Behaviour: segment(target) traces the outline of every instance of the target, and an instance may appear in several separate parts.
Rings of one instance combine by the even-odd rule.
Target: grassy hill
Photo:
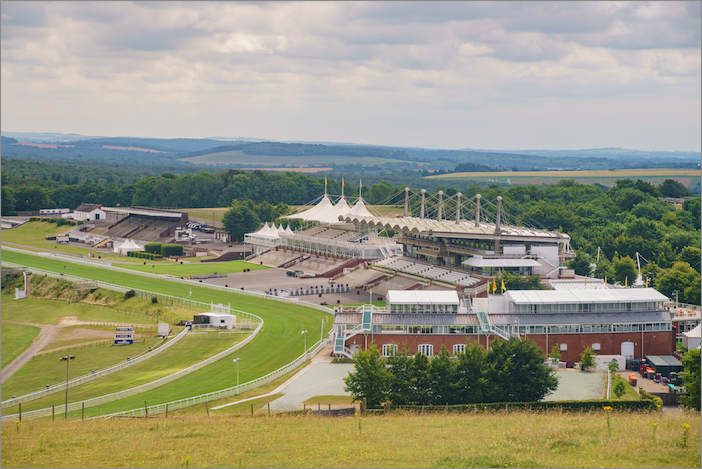
[[[197,164],[208,164],[206,165],[223,164],[249,165],[252,167],[287,165],[304,167],[312,165],[349,164],[374,165],[379,165],[389,163],[405,163],[407,161],[385,158],[363,156],[361,157],[332,155],[281,156],[273,155],[253,155],[245,154],[243,150],[237,150],[233,151],[228,151],[212,153],[177,160]]]

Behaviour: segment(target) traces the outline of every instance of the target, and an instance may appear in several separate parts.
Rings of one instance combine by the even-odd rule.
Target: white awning
[[[387,302],[390,304],[442,304],[459,305],[459,299],[456,291],[437,291],[433,290],[413,291],[401,290],[403,291],[391,290],[387,294]]]
[[[506,300],[516,304],[571,304],[606,303],[633,303],[656,302],[667,302],[669,299],[652,288],[632,288],[628,289],[586,290],[561,290],[557,291],[545,290],[509,290],[505,292]]]

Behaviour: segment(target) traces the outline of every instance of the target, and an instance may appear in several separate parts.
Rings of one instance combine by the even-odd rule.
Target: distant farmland
[[[408,161],[374,157],[358,157],[331,155],[289,156],[253,155],[244,154],[242,150],[212,153],[183,159],[178,161],[185,161],[197,164],[236,164],[240,165],[244,164],[259,168],[263,165],[292,165],[304,167],[311,165],[329,165],[330,163],[345,164],[378,165],[388,163],[399,163],[406,164]]]
[[[640,179],[653,184],[660,184],[666,179],[673,179],[688,187],[695,181],[700,181],[701,177],[699,170],[655,169],[629,169],[627,170],[554,171],[512,172],[491,172],[457,173],[432,176],[427,177],[433,179],[468,180],[481,181],[508,184],[522,184],[527,185],[556,184],[563,179],[571,179],[581,184],[598,184],[613,187],[618,179]]]

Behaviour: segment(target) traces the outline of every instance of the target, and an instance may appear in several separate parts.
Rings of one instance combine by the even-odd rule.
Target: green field
[[[242,150],[230,151],[213,153],[179,160],[189,162],[196,164],[246,164],[255,167],[259,167],[262,165],[291,165],[298,166],[321,165],[327,165],[331,163],[344,164],[379,165],[387,163],[397,163],[406,164],[406,161],[374,157],[357,157],[333,155],[288,156],[250,155],[244,154]]]
[[[270,417],[258,407],[256,417],[225,415],[176,416],[167,418],[94,420],[80,423],[57,421],[2,422],[2,467],[493,467],[700,467],[700,412],[662,417],[659,413],[612,412],[610,437],[604,412],[576,413],[542,412],[474,412],[463,414],[437,414],[395,413],[344,418],[284,413]],[[691,426],[685,444],[682,426],[686,424]]]
[[[240,377],[242,383],[270,373],[297,358],[303,351],[303,341],[300,335],[300,330],[308,330],[311,338],[320,335],[321,319],[328,314],[313,309],[255,298],[192,286],[192,300],[228,304],[234,308],[258,315],[264,319],[265,324],[260,335],[250,344],[234,355],[241,358]],[[177,381],[152,391],[129,398],[86,410],[86,416],[141,407],[146,399],[151,405],[233,386],[231,376],[234,368],[230,359],[225,359]],[[119,285],[183,297],[188,296],[188,287],[163,280],[139,277],[119,272],[113,272],[86,266],[69,264],[66,269],[68,274],[114,283]],[[3,251],[3,260],[54,271],[63,271],[63,263],[54,260]]]
[[[60,301],[29,298],[15,302],[10,294],[2,294],[2,319],[16,321],[52,325],[58,324],[61,317],[68,316],[74,316],[83,321],[108,322],[123,322],[139,324],[154,324],[154,321],[121,313],[97,306],[81,303],[69,303]]]
[[[232,334],[231,338],[219,337],[214,333],[207,338],[203,336],[186,337],[172,347],[151,359],[122,371],[107,376],[70,390],[71,402],[100,396],[147,383],[169,375],[195,364],[231,347],[245,338],[239,335]],[[59,364],[57,355],[47,355],[31,361],[3,383],[3,393],[10,395],[19,395],[38,390],[49,384],[56,384],[65,379],[66,367]],[[145,344],[140,343],[130,346],[121,346],[107,345],[70,351],[77,358],[71,362],[71,376],[78,377],[120,362],[145,350],[158,343],[159,339],[147,339]],[[23,411],[26,411],[60,405],[65,397],[60,394],[55,394],[50,396],[23,404]],[[7,408],[5,412],[17,412],[17,407]],[[231,359],[227,360],[231,369]],[[145,399],[141,399],[142,406]]]
[[[640,179],[655,184],[660,184],[666,179],[674,179],[689,188],[691,182],[700,180],[701,176],[699,170],[651,169],[628,169],[626,170],[600,170],[578,171],[544,171],[522,172],[492,172],[456,173],[432,176],[427,177],[431,179],[448,179],[447,184],[455,180],[471,180],[507,184],[521,184],[525,185],[556,184],[563,179],[572,179],[581,184],[599,184],[613,187],[618,179]]]
[[[145,272],[159,274],[168,274],[186,278],[195,275],[218,273],[236,273],[241,272],[245,269],[258,270],[262,270],[269,269],[269,267],[253,264],[247,262],[242,260],[237,260],[218,263],[182,264],[167,263],[169,264],[149,263],[153,261],[146,261],[147,265],[120,265],[119,267]]]
[[[40,332],[38,327],[6,323],[2,321],[1,329],[2,339],[0,343],[1,362],[0,366],[3,368],[10,363],[29,347]],[[6,310],[3,305],[3,317]]]

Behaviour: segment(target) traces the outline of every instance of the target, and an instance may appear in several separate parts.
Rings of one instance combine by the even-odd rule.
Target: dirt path
[[[56,340],[61,329],[73,326],[86,324],[93,325],[96,323],[79,320],[77,316],[64,316],[59,319],[59,325],[50,325],[8,320],[2,321],[11,324],[26,325],[40,328],[40,332],[32,344],[21,354],[1,371],[0,375],[0,384],[12,375],[46,347]],[[88,336],[79,332],[73,338],[88,338]],[[112,337],[112,333],[108,332],[105,336]],[[123,326],[129,326],[133,324],[124,323]]]
[[[8,323],[32,326],[41,328],[40,332],[33,344],[3,369],[0,374],[0,383],[2,383],[28,362],[31,358],[54,340],[57,334],[58,329],[63,326],[55,325],[45,325],[22,322],[10,321],[4,321]]]

